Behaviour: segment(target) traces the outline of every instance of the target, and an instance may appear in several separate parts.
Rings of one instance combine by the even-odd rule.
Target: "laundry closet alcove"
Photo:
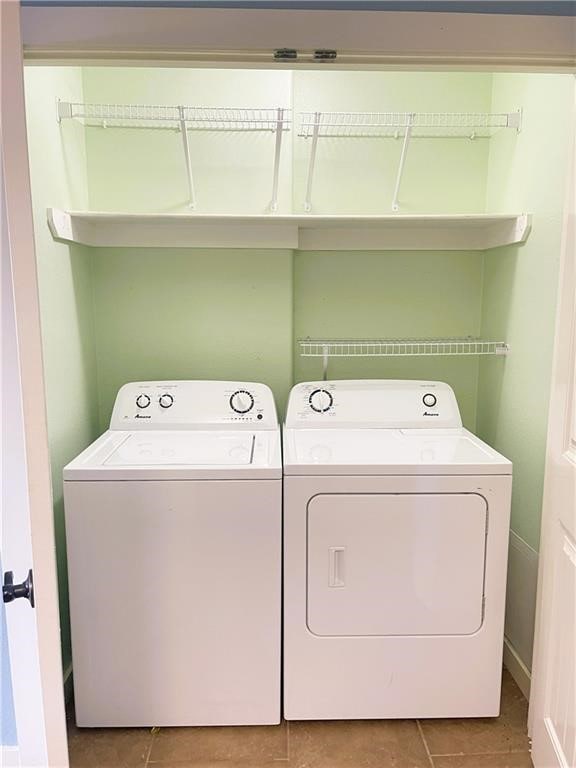
[[[281,416],[292,384],[321,377],[326,345],[350,343],[354,352],[330,350],[328,374],[331,378],[383,378],[439,380],[454,387],[465,425],[513,461],[514,471],[507,634],[508,652],[530,668],[535,585],[563,197],[571,121],[572,76],[478,72],[308,70],[151,67],[39,66],[26,69],[27,111],[61,594],[64,665],[70,670],[61,468],[107,427],[116,391],[127,381],[194,379],[261,381],[272,387]],[[495,354],[457,354],[444,347],[436,354],[360,354],[359,342],[447,342],[500,344]],[[316,355],[306,354],[304,342],[316,343]]]

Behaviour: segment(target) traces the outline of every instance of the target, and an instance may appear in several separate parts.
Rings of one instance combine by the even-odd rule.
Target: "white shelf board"
[[[376,216],[322,215],[263,215],[145,214],[69,211],[53,208],[48,210],[48,224],[55,239],[97,247],[271,248],[308,250],[483,250],[525,242],[530,230],[530,216],[526,214],[509,215],[505,214],[410,215],[404,214]]]

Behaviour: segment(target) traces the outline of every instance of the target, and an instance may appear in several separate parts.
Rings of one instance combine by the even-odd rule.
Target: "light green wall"
[[[60,602],[63,661],[65,671],[71,662],[65,541],[62,490],[62,467],[98,435],[97,412],[98,394],[96,384],[94,335],[92,304],[92,256],[89,249],[57,243],[52,239],[46,223],[46,207],[51,206],[84,208],[87,204],[86,162],[84,132],[81,126],[69,122],[59,125],[56,119],[56,96],[69,100],[82,99],[81,71],[76,68],[34,68],[25,71],[28,132],[43,344],[49,440],[51,459]]]
[[[491,142],[487,192],[487,210],[495,212],[526,211],[533,214],[532,232],[527,242],[521,246],[486,252],[482,306],[482,334],[510,342],[512,352],[504,365],[493,365],[492,361],[481,361],[478,407],[478,425],[481,436],[514,461],[514,487],[511,528],[533,548],[538,549],[556,300],[568,139],[572,127],[570,119],[575,79],[570,75],[494,75],[493,110],[523,107],[523,128],[517,138],[510,134],[500,133]]]
[[[361,338],[428,337],[478,335],[480,327],[482,253],[390,252],[302,252],[295,255],[295,337]],[[446,381],[455,388],[466,426],[475,429],[478,362],[476,358],[439,358],[366,358],[332,359],[329,364],[330,378],[419,378]],[[295,357],[295,381],[321,378],[321,359]]]
[[[181,134],[174,130],[161,130],[89,128],[86,132],[91,209],[143,212],[187,212],[188,190]],[[84,68],[83,75],[85,97],[87,102],[240,108],[244,107],[267,108],[289,107],[291,96],[291,75],[288,71],[230,70],[147,68]],[[197,201],[197,212],[265,213],[270,203],[275,137],[273,133],[243,133],[188,131]],[[286,134],[282,153],[279,195],[279,212],[289,212],[291,201],[291,171],[290,134]]]
[[[427,112],[490,111],[492,76],[484,73],[349,72],[300,72],[294,74],[294,119],[300,111]],[[312,200],[314,213],[390,214],[403,138],[401,131],[398,138],[323,138],[318,141]],[[401,212],[452,213],[478,212],[483,211],[489,143],[486,139],[450,138],[416,138],[410,142],[400,194]],[[294,212],[301,212],[305,195],[311,139],[298,138],[297,131],[293,134],[294,154]]]
[[[574,78],[568,75],[499,75],[494,76],[492,109],[499,110],[514,104],[523,108],[523,126],[519,137],[499,133],[491,142],[488,171],[487,204],[488,211],[503,212],[518,210],[531,212],[533,217],[532,231],[525,245],[486,252],[484,259],[484,279],[482,305],[482,334],[505,339],[511,344],[511,353],[504,365],[490,365],[489,361],[481,361],[478,402],[478,428],[480,436],[511,459],[514,465],[511,527],[512,531],[508,568],[506,634],[508,642],[527,668],[531,669],[541,514],[562,218],[566,179],[568,138],[573,127],[571,116],[574,93]]]
[[[94,258],[94,276],[101,428],[107,428],[116,392],[124,382],[141,379],[222,379],[261,381],[272,387],[281,416],[292,381],[292,255],[290,251],[111,249],[99,249]]]

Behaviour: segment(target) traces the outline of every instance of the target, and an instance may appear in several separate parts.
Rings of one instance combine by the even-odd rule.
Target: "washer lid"
[[[255,435],[251,433],[236,433],[198,432],[189,433],[177,432],[149,432],[129,433],[126,438],[104,461],[103,465],[119,467],[181,465],[207,466],[211,465],[226,466],[248,465],[252,463],[255,443]]]
[[[247,431],[243,430],[173,430],[129,431],[109,430],[64,468],[64,480],[125,480],[242,479],[252,479],[281,477],[280,438],[278,430]]]
[[[405,430],[395,429],[308,429],[296,428],[284,430],[284,474],[289,475],[319,475],[342,474],[358,475],[379,474],[512,474],[512,463],[464,428],[440,430],[422,429]]]

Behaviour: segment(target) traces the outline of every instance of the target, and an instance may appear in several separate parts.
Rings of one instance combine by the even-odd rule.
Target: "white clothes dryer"
[[[234,382],[169,381],[129,383],[118,392],[109,429],[63,470],[76,716],[78,726],[151,726],[253,724],[274,724],[280,721],[281,579],[281,462],[280,435],[272,392],[266,385]]]
[[[499,712],[512,464],[463,427],[454,393],[448,385],[440,382],[366,380],[301,383],[290,394],[284,437],[284,710],[286,719],[425,718],[496,716]]]

